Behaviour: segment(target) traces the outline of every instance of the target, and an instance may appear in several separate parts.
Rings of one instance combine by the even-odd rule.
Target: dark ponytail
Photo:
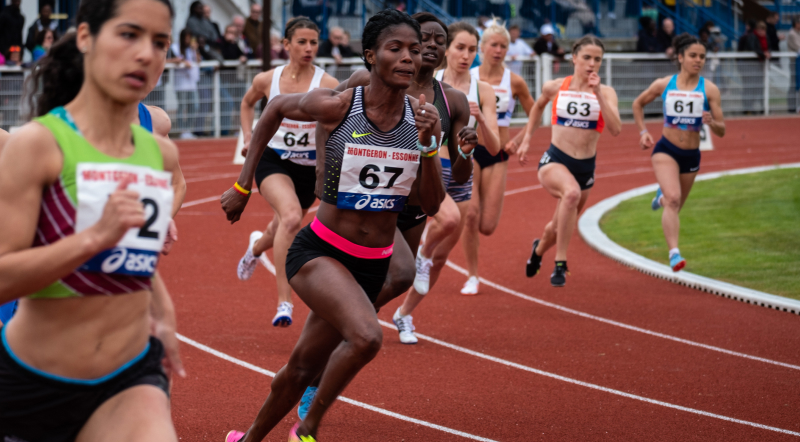
[[[83,55],[77,47],[76,32],[70,32],[53,45],[46,55],[35,66],[31,75],[26,79],[25,86],[26,99],[30,107],[30,117],[36,117],[45,115],[53,109],[67,104],[76,97],[82,86],[84,78],[83,65],[84,61]],[[81,0],[76,20],[77,24],[87,23],[92,36],[96,36],[107,21],[116,16],[119,5],[126,0]],[[170,0],[155,0],[167,6],[171,18],[175,16]]]
[[[701,45],[705,50],[705,45],[700,41],[698,37],[693,36],[687,33],[683,33],[673,38],[672,45],[673,49],[673,53],[672,57],[674,62],[680,67],[678,59],[678,55],[684,55],[686,49],[692,45],[697,44]]]

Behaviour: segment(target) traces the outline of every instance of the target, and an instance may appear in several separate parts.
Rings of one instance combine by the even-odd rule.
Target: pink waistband
[[[313,231],[323,240],[340,250],[354,257],[365,259],[378,259],[387,258],[391,256],[393,252],[393,244],[387,247],[381,248],[374,248],[358,245],[344,238],[331,230],[315,217],[310,226]]]

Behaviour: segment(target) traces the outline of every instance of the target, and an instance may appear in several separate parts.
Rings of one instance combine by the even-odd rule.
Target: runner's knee
[[[679,192],[665,192],[662,197],[662,202],[663,206],[675,210],[679,210],[681,205],[681,196]]]
[[[575,187],[576,188],[571,188],[565,191],[561,199],[561,204],[563,204],[570,208],[577,208],[581,198],[581,192],[579,188]]]
[[[302,211],[298,210],[296,211],[292,210],[285,214],[281,218],[281,225],[284,230],[290,233],[296,234],[302,226]]]
[[[376,356],[382,345],[383,336],[381,327],[376,323],[372,325],[361,326],[359,330],[355,332],[353,336],[347,339],[353,347],[355,353],[360,357],[370,360]]]

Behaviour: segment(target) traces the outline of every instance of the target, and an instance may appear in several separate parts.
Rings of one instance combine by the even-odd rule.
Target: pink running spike
[[[298,437],[296,432],[299,427],[300,423],[301,422],[297,422],[292,428],[290,431],[288,442],[302,442],[300,438]]]
[[[239,431],[233,430],[229,432],[228,432],[225,439],[225,442],[238,442],[244,438],[245,434],[245,433]]]

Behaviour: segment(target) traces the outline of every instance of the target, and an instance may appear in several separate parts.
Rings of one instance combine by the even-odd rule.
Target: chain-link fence
[[[158,106],[166,110],[172,120],[172,135],[177,136],[217,136],[234,135],[239,129],[240,104],[255,75],[260,72],[260,63],[254,61],[244,65],[233,62],[220,66],[215,62],[203,62],[199,81],[194,86],[174,81],[177,67],[169,65],[158,85],[145,100],[146,104]],[[761,62],[754,55],[738,53],[710,54],[703,75],[717,85],[721,91],[723,112],[728,116],[747,114],[785,114],[797,110],[796,71],[796,53],[775,53],[771,61]],[[600,73],[603,83],[614,87],[618,94],[620,114],[624,120],[632,119],[631,103],[654,79],[677,73],[676,66],[660,54],[606,54]],[[572,74],[572,63],[568,56],[563,61],[544,55],[508,60],[508,65],[526,80],[534,97],[539,97],[543,82]],[[0,68],[0,127],[7,129],[23,122],[22,82],[28,72],[20,69]],[[354,71],[363,67],[363,62],[357,58],[351,58],[338,65],[334,64],[332,59],[317,59],[316,63],[341,82]],[[661,98],[644,108],[647,117],[661,116]],[[517,124],[526,122],[525,113],[518,104],[512,121]],[[260,115],[260,105],[257,105],[256,116]]]

